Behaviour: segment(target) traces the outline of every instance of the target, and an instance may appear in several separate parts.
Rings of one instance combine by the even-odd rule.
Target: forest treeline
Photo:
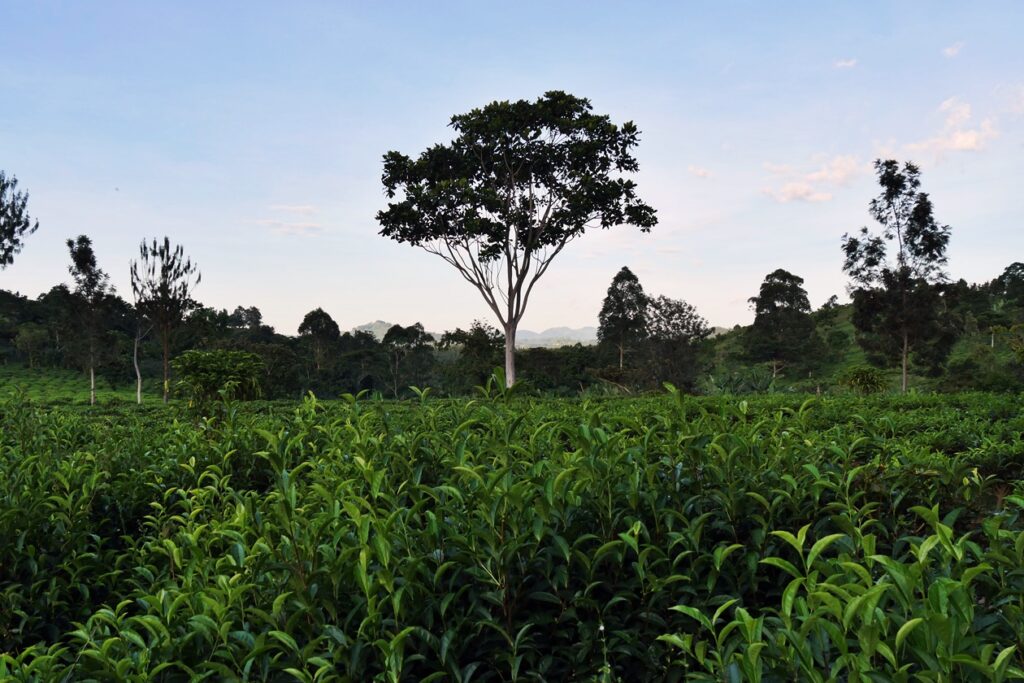
[[[659,388],[664,381],[693,392],[746,392],[786,386],[808,391],[827,390],[845,383],[844,373],[863,362],[883,369],[893,363],[859,333],[853,323],[854,306],[837,304],[836,296],[812,311],[801,278],[782,269],[770,273],[751,300],[756,322],[715,335],[706,321],[687,302],[646,294],[637,277],[625,266],[611,281],[601,309],[598,344],[516,350],[520,381],[540,392],[561,395],[607,390],[634,392]],[[480,321],[435,337],[418,324],[392,326],[381,340],[368,331],[343,331],[322,308],[308,312],[295,335],[284,334],[265,323],[257,306],[217,309],[192,301],[169,337],[169,355],[174,360],[187,350],[237,350],[254,354],[260,358],[260,394],[268,398],[297,398],[309,391],[325,397],[368,390],[387,396],[410,396],[409,386],[429,386],[443,395],[469,395],[503,362],[504,342],[500,330]],[[33,368],[64,368],[88,373],[91,363],[100,380],[118,388],[134,382],[133,352],[141,315],[137,307],[110,289],[92,306],[73,285],[61,283],[34,299],[0,289],[0,360]],[[947,329],[930,352],[914,359],[912,369],[917,376],[930,378],[935,388],[1010,391],[1024,389],[1024,371],[1008,350],[1010,327],[1024,318],[1024,264],[1015,262],[990,281],[971,285],[962,279],[940,287]],[[162,374],[161,338],[145,329],[137,358],[149,392],[159,393]]]

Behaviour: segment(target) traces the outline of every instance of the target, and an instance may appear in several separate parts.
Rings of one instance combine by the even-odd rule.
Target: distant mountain
[[[592,326],[577,328],[562,327],[545,328],[541,333],[529,330],[518,330],[516,345],[521,348],[541,347],[552,348],[577,344],[594,344],[597,340],[597,328]],[[352,331],[364,331],[372,334],[380,341],[393,324],[382,320],[378,320],[354,327]],[[430,332],[436,340],[440,340],[442,333]]]
[[[589,326],[578,328],[562,327],[548,328],[541,332],[536,332],[528,330],[518,330],[516,340],[517,346],[521,348],[540,347],[550,348],[573,345],[577,343],[587,345],[597,343],[597,327]]]

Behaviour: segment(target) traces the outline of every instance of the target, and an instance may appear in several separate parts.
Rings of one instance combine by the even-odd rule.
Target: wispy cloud
[[[832,193],[816,190],[810,183],[803,181],[794,181],[785,183],[780,187],[776,189],[768,189],[764,191],[781,203],[786,203],[794,201],[817,202],[821,202],[830,201],[833,197]]]
[[[302,215],[313,215],[316,211],[316,207],[312,205],[295,205],[279,204],[277,205],[270,205],[269,210],[277,212],[292,213]]]
[[[947,58],[954,58],[958,56],[961,51],[965,46],[965,43],[962,41],[958,41],[943,49],[942,52]]]
[[[939,159],[947,152],[970,151],[981,151],[988,141],[998,136],[994,119],[987,118],[972,126],[972,107],[958,97],[951,97],[940,104],[938,110],[945,118],[942,131],[935,136],[907,145],[907,150],[917,153],[928,153]]]
[[[865,171],[866,166],[854,156],[844,155],[834,157],[822,163],[812,170],[799,170],[791,165],[766,163],[762,167],[773,176],[773,186],[762,191],[782,204],[796,201],[809,202],[829,202],[833,197],[832,189],[845,185],[852,179]]]
[[[843,59],[837,60],[833,63],[834,68],[841,69],[849,69],[855,67],[859,61],[855,58],[851,58],[849,59]]]
[[[308,237],[316,236],[322,233],[325,229],[322,224],[313,222],[293,222],[270,219],[256,220],[256,224],[268,228],[274,234],[278,235]]]
[[[690,174],[700,178],[708,178],[712,177],[712,172],[705,168],[694,165],[689,165],[687,170]]]

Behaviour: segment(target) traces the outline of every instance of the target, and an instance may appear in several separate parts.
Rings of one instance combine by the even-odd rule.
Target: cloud
[[[293,222],[270,219],[256,220],[256,224],[269,228],[271,232],[277,235],[308,237],[316,236],[322,233],[325,229],[322,224],[311,222]]]
[[[781,203],[798,201],[814,203],[830,201],[833,197],[831,189],[848,184],[850,180],[865,171],[865,165],[853,156],[844,155],[834,157],[822,163],[815,169],[808,171],[800,171],[790,165],[766,163],[762,167],[773,176],[777,186],[764,189],[764,193]]]
[[[951,97],[940,104],[938,110],[945,118],[942,131],[938,135],[906,145],[907,151],[930,154],[939,159],[947,152],[972,151],[981,151],[988,141],[998,136],[994,119],[988,117],[972,127],[972,110],[971,105],[957,97]]]
[[[708,178],[712,177],[712,172],[705,168],[693,165],[689,165],[687,170],[691,174],[697,177],[702,178]]]
[[[793,201],[818,202],[830,201],[832,198],[832,193],[815,190],[813,186],[809,183],[804,181],[794,181],[783,184],[780,188],[773,190],[766,190],[767,193],[781,203],[787,203]]]
[[[965,43],[962,41],[958,41],[943,49],[942,52],[947,58],[955,58],[961,51],[965,47]]]
[[[829,183],[835,185],[844,185],[863,170],[863,166],[855,156],[837,156],[825,163],[821,168],[806,175],[806,180],[816,183]]]
[[[857,65],[858,60],[855,58],[846,59],[837,60],[833,63],[834,68],[841,69],[847,69],[852,68]]]

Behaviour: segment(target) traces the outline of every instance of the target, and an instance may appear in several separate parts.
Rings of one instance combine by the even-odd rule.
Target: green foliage
[[[838,379],[839,383],[862,395],[878,393],[884,391],[888,383],[885,373],[879,369],[869,365],[860,365],[845,369]]]
[[[618,368],[624,368],[626,350],[647,338],[647,313],[649,305],[648,298],[635,274],[628,267],[623,266],[611,282],[599,313],[598,338],[600,342],[614,346],[618,356]]]
[[[27,204],[29,197],[27,192],[17,190],[18,181],[14,175],[8,175],[0,169],[0,270],[11,264],[15,256],[20,252],[24,245],[24,238],[38,230],[38,221],[33,221],[27,213]]]
[[[655,210],[639,198],[634,181],[627,176],[640,168],[632,150],[639,144],[639,131],[631,121],[616,126],[608,116],[593,114],[590,101],[559,91],[549,91],[535,101],[498,101],[451,118],[456,137],[450,143],[433,145],[414,159],[394,150],[385,154],[382,181],[390,203],[376,215],[384,237],[422,248],[442,258],[476,289],[500,322],[509,352],[513,349],[516,331],[536,283],[567,243],[593,229],[635,224],[646,232],[657,223]],[[505,370],[508,383],[516,381],[514,353],[507,353]]]
[[[879,360],[902,364],[902,391],[907,391],[910,357],[935,373],[948,356],[956,337],[944,297],[946,251],[952,229],[935,221],[930,196],[920,190],[920,169],[909,161],[901,167],[896,160],[875,161],[875,169],[882,192],[870,202],[870,213],[882,228],[880,234],[871,234],[865,226],[856,236],[844,235],[842,248],[845,256],[843,269],[853,280],[854,323],[858,332],[858,343]],[[895,251],[893,258],[889,258],[890,247]]]
[[[806,364],[818,339],[815,333],[815,326],[803,279],[783,269],[777,269],[766,276],[760,287],[758,295],[749,300],[755,311],[755,318],[744,339],[747,354],[755,361],[769,361],[777,368],[783,365],[796,364]]]
[[[0,680],[350,680],[783,680],[990,681],[1023,677],[1024,583],[1023,420],[1016,397],[977,394],[799,399],[786,396],[696,399],[680,394],[630,400],[555,401],[501,396],[499,376],[486,397],[457,401],[433,399],[423,390],[415,402],[344,401],[240,405],[222,420],[183,424],[162,406],[96,412],[41,408],[19,398],[0,408]]]
[[[203,351],[194,350],[183,353],[172,362],[178,379],[177,392],[185,398],[190,406],[201,408],[222,397],[250,399],[261,395],[260,380],[265,369],[263,361],[258,355],[244,351],[222,350]]]

